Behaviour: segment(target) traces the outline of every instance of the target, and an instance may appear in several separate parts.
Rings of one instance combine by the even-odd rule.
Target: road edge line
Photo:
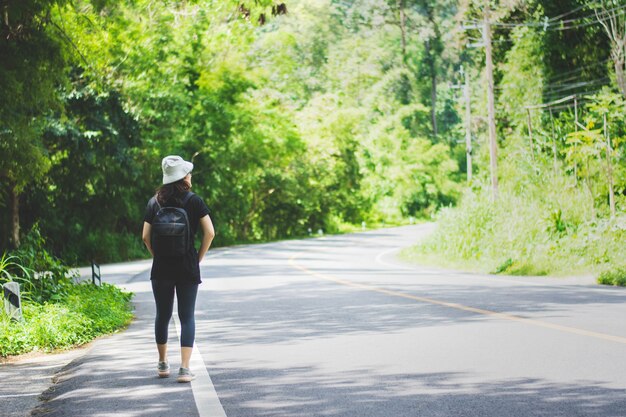
[[[217,394],[206,366],[204,362],[197,342],[195,342],[190,360],[190,367],[197,377],[191,383],[192,392],[198,413],[200,417],[227,417],[222,405]],[[179,340],[180,340],[180,322],[177,314],[173,314],[174,322]]]

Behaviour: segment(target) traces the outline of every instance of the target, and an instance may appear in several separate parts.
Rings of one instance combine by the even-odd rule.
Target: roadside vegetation
[[[113,332],[129,324],[133,316],[130,302],[132,294],[123,291],[114,286],[104,283],[100,287],[87,283],[75,283],[75,277],[68,268],[44,249],[44,242],[36,230],[28,235],[19,251],[4,255],[0,260],[0,285],[9,282],[18,282],[21,288],[23,320],[15,320],[10,318],[3,307],[0,313],[0,357],[23,354],[35,351],[46,352],[69,348],[84,344],[101,335]]]
[[[408,259],[462,269],[471,269],[488,273],[522,275],[595,275],[601,284],[623,285],[626,260],[626,182],[625,159],[626,127],[623,116],[626,111],[626,82],[624,77],[623,44],[615,39],[615,30],[624,32],[624,2],[602,1],[594,3],[570,1],[558,2],[527,1],[516,4],[501,3],[492,12],[498,16],[492,33],[503,45],[494,45],[497,143],[497,169],[490,167],[489,140],[484,122],[478,123],[475,154],[477,171],[455,207],[446,208],[437,214],[437,230],[426,241],[402,254]],[[467,1],[466,21],[479,22],[480,11]],[[479,34],[481,26],[475,23],[464,30],[466,39]],[[483,80],[487,70],[479,65],[478,77]],[[544,27],[533,24],[540,19],[543,15]],[[606,45],[592,50],[590,45]],[[482,106],[486,100],[476,97]],[[489,179],[493,175],[498,179],[497,183]],[[567,22],[560,21],[565,13]],[[574,37],[582,41],[572,43]]]
[[[194,161],[194,190],[207,201],[216,230],[215,246],[307,236],[309,230],[335,233],[355,226],[406,222],[409,216],[429,216],[442,206],[455,202],[460,192],[462,150],[455,149],[458,120],[453,93],[445,84],[438,87],[440,106],[430,109],[433,50],[427,53],[417,30],[402,37],[398,25],[390,20],[397,13],[396,4],[322,1],[263,1],[205,0],[196,2],[27,0],[8,7],[0,25],[1,76],[0,93],[19,104],[0,103],[0,203],[0,250],[18,247],[22,236],[37,222],[51,252],[71,264],[84,264],[94,259],[101,263],[146,257],[139,233],[145,204],[161,181],[160,162],[163,156],[174,153]],[[435,126],[433,117],[451,121]],[[443,13],[449,18],[456,10],[452,6]]]
[[[437,226],[433,234],[419,245],[402,253],[403,258],[417,262],[486,273],[520,275],[599,275],[601,284],[625,285],[626,233],[626,217],[592,220],[585,216],[585,195],[578,193],[566,184],[566,179],[560,177],[561,193],[553,193],[554,200],[533,199],[528,194],[520,195],[510,189],[502,189],[498,201],[494,204],[488,191],[468,191],[457,207],[442,210],[437,219]]]
[[[626,6],[619,0],[526,0],[520,1],[432,0],[202,0],[187,2],[140,0],[25,0],[5,6],[0,24],[0,96],[0,150],[0,253],[15,255],[25,270],[12,266],[11,279],[20,280],[31,303],[59,305],[67,301],[68,283],[50,260],[62,258],[61,266],[144,258],[147,254],[139,236],[144,206],[160,182],[160,158],[176,153],[194,162],[194,190],[208,203],[217,234],[215,246],[342,232],[377,225],[406,224],[408,219],[438,219],[439,227],[431,239],[405,256],[503,274],[603,274],[602,282],[617,284],[624,264],[626,192],[626,67],[624,53]],[[30,255],[25,248],[29,230],[45,238],[45,250]]]

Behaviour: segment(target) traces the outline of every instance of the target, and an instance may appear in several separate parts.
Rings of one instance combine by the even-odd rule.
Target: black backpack
[[[166,206],[162,207],[156,202],[160,207],[154,218],[152,223],[151,240],[152,248],[155,256],[164,257],[179,257],[185,255],[190,249],[192,244],[191,239],[191,232],[189,219],[186,210],[183,208],[188,201],[193,196],[193,192],[188,192],[182,202],[181,207]]]

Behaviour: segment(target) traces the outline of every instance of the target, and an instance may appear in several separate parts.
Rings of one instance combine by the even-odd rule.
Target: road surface
[[[204,281],[199,292],[196,316],[197,344],[192,363],[199,378],[190,385],[155,377],[156,358],[152,341],[153,304],[146,270],[115,276],[119,283],[136,292],[138,318],[128,331],[97,342],[89,353],[64,370],[39,413],[54,416],[263,416],[272,417],[303,416],[388,417],[465,416],[495,417],[534,416],[626,416],[626,290],[595,286],[587,279],[522,278],[470,274],[403,264],[394,258],[399,249],[412,244],[431,227],[425,225],[380,230],[364,233],[236,247],[212,252],[202,265]],[[172,366],[178,366],[176,327],[172,324],[170,338]]]

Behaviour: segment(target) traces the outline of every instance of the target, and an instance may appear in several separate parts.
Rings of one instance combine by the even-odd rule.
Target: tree
[[[44,117],[50,108],[59,108],[59,101],[55,88],[65,81],[66,58],[60,34],[51,27],[50,11],[53,6],[64,2],[55,0],[25,0],[6,2],[3,7],[0,28],[0,94],[4,99],[0,103],[0,177],[7,193],[10,212],[9,227],[9,243],[14,247],[20,246],[20,198],[25,188],[42,178],[51,166],[41,142],[41,130]]]
[[[616,77],[617,85],[622,95],[626,98],[626,20],[623,7],[619,7],[623,2],[616,0],[601,0],[599,6],[594,9],[598,22],[602,25],[610,41],[611,49],[610,55],[613,62]]]

